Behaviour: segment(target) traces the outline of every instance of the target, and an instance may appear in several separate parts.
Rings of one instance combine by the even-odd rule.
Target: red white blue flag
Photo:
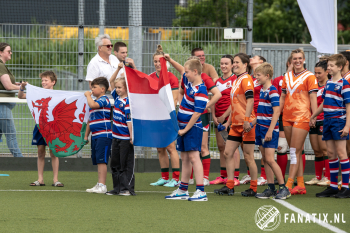
[[[126,67],[125,68],[129,97],[130,108],[133,126],[133,142],[134,146],[152,147],[162,148],[166,147],[174,141],[177,137],[179,128],[177,122],[176,113],[171,88],[169,81],[165,58],[161,58],[161,71],[159,77],[159,81],[139,71]]]

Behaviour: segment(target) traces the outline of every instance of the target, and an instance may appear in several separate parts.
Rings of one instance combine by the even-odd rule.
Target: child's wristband
[[[22,90],[21,88],[18,90],[23,91],[24,91],[24,89]]]

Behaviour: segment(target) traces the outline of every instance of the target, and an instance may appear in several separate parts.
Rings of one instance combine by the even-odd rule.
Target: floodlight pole
[[[78,5],[78,26],[79,24],[78,33],[78,73],[77,71],[78,77],[78,81],[77,86],[78,90],[83,90],[84,70],[84,14],[85,0],[79,0]]]
[[[99,35],[103,35],[104,34],[105,24],[105,0],[99,0]]]
[[[252,55],[252,50],[253,32],[253,0],[248,0],[247,3],[247,28],[248,26],[247,33],[247,53],[248,55]]]
[[[129,40],[128,49],[130,57],[133,59],[136,66],[139,71],[142,71],[142,0],[129,0]]]

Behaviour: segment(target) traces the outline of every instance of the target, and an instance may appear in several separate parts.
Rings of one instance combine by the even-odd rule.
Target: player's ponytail
[[[159,45],[161,44],[157,45],[157,49],[155,53],[153,54],[153,58],[158,55],[160,55],[164,56],[164,53],[161,45]]]

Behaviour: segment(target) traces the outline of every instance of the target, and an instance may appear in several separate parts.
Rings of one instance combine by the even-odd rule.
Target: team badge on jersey
[[[267,96],[267,91],[264,95],[264,98],[268,97]]]
[[[190,92],[190,95],[193,95],[194,91],[192,89]]]
[[[119,106],[121,109],[123,107],[123,103],[120,103]]]
[[[340,89],[340,86],[338,85],[337,84],[334,88],[335,91]]]
[[[230,88],[231,86],[231,81],[230,81],[226,83],[226,88]]]

